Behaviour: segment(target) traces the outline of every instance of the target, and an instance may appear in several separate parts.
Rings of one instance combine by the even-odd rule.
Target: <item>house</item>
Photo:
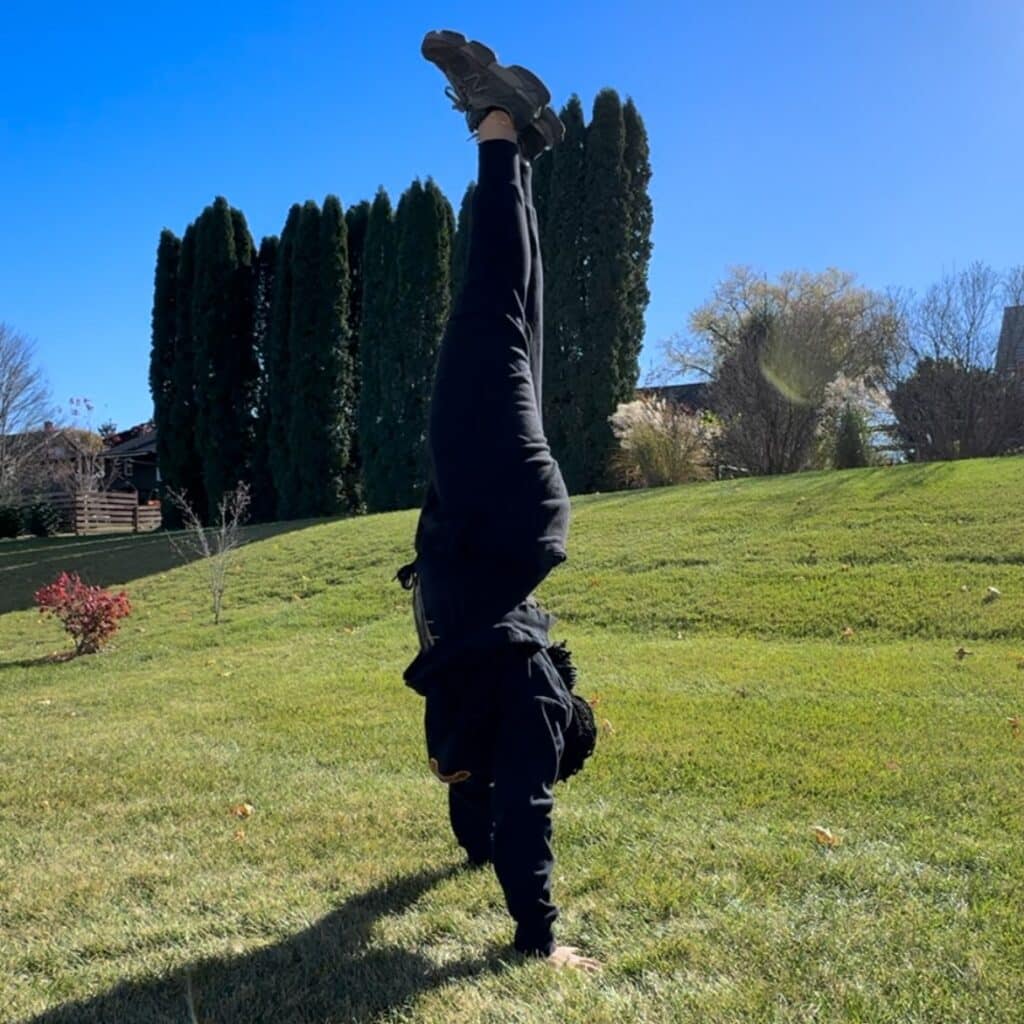
[[[38,495],[71,494],[81,490],[95,490],[102,477],[102,467],[97,457],[101,444],[98,436],[82,429],[57,427],[51,422],[46,422],[41,430],[28,431],[0,438],[0,492],[26,500]]]
[[[636,399],[653,398],[658,398],[670,404],[682,407],[691,413],[700,412],[711,409],[710,390],[711,382],[707,381],[693,383],[646,387],[640,387],[636,389]]]
[[[157,432],[151,423],[144,423],[107,438],[107,446],[101,455],[106,464],[106,488],[112,491],[137,491],[140,505],[159,497],[160,478],[157,455]]]
[[[1015,372],[1024,378],[1024,305],[1016,305],[1004,308],[1002,327],[998,344],[995,367],[998,372]]]

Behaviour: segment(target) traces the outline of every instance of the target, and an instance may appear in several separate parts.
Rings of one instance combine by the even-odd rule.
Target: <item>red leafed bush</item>
[[[76,641],[76,654],[95,653],[118,630],[118,620],[131,614],[131,604],[125,591],[113,595],[101,587],[84,584],[77,574],[62,572],[53,583],[39,589],[34,596],[41,613],[53,615],[63,623],[66,630]]]

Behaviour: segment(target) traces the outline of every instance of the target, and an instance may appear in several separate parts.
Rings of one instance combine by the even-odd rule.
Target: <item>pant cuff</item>
[[[514,944],[516,951],[524,955],[545,958],[549,956],[554,952],[556,945],[551,929],[547,928],[541,933],[529,933],[520,928],[517,930]]]

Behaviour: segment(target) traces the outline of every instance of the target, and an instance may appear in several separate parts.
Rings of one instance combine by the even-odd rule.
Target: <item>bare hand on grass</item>
[[[598,973],[602,970],[602,966],[597,960],[580,955],[577,947],[559,946],[547,957],[547,963],[553,967],[581,970],[588,973]]]

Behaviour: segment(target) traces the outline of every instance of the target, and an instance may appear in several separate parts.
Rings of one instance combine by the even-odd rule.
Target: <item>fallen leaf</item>
[[[833,848],[841,844],[841,838],[835,835],[827,828],[820,826],[813,826],[812,830],[818,843],[829,848]]]
[[[847,639],[852,638],[855,634],[855,630],[851,627],[847,626],[842,630],[841,635],[842,637]]]
[[[898,761],[893,760],[887,761],[885,767],[891,771],[895,771],[899,770],[901,766]]]
[[[961,585],[960,590],[963,592],[967,592],[970,588],[965,584],[966,585]]]
[[[240,828],[235,831],[233,838],[237,842],[244,841],[246,833],[244,829]]]
[[[227,671],[223,671],[220,673],[221,677],[225,677],[226,678],[231,676],[232,675],[232,671],[228,670]]]
[[[249,818],[255,811],[255,807],[248,803],[240,803],[232,807],[230,813],[239,818]]]
[[[986,593],[988,600],[993,600],[1001,596],[1001,591],[997,588],[993,586],[988,586]]]
[[[1015,738],[1019,738],[1022,730],[1021,719],[1019,715],[1011,716],[1007,720],[1010,725],[1012,734]]]
[[[975,652],[968,650],[961,646],[956,650],[955,655],[958,661],[962,661],[965,657],[973,655]]]
[[[615,731],[611,723],[608,719],[604,719],[601,726],[602,732],[606,735],[612,735]]]

